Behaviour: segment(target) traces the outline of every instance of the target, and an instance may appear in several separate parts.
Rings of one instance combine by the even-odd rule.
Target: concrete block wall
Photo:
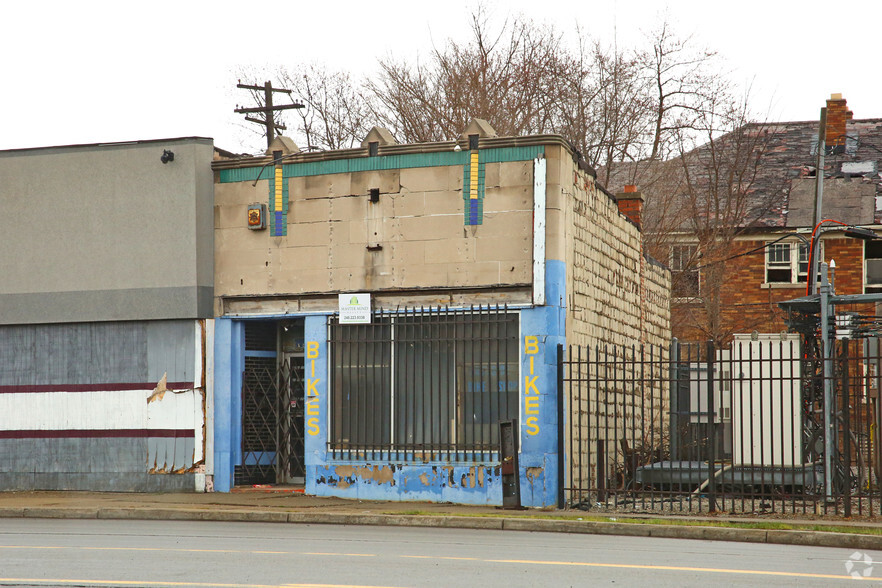
[[[250,231],[245,225],[247,204],[266,200],[268,181],[218,183],[215,212],[217,296],[265,295],[375,291],[403,289],[523,285],[532,283],[532,161],[488,163],[482,225],[463,226],[462,166],[444,166],[330,174],[288,178],[290,199],[286,237],[270,237],[267,231]],[[368,191],[379,188],[379,202],[371,203]]]
[[[573,345],[653,345],[666,344],[670,335],[670,275],[666,268],[645,258],[643,252],[643,236],[637,225],[621,213],[615,201],[596,186],[592,176],[577,168],[565,150],[561,150],[556,165],[549,165],[549,181],[555,197],[549,205],[549,240],[557,240],[568,270],[567,281],[567,343]],[[550,244],[549,257],[553,255]]]
[[[533,276],[534,169],[545,169],[545,274],[545,304],[521,309],[522,370],[540,401],[522,404],[522,414],[538,410],[532,422],[522,422],[522,489],[530,489],[524,503],[539,507],[556,502],[557,466],[556,352],[558,343],[657,343],[667,338],[669,273],[662,266],[649,263],[642,254],[642,237],[636,225],[620,213],[613,199],[596,188],[592,177],[577,168],[572,151],[560,141],[544,137],[511,139],[497,159],[483,163],[483,222],[473,226],[464,221],[463,160],[453,153],[431,153],[433,164],[412,168],[403,164],[430,151],[429,146],[396,146],[403,153],[400,168],[369,171],[347,171],[296,177],[301,164],[312,173],[332,163],[335,170],[347,168],[331,154],[298,155],[289,172],[287,235],[278,237],[245,228],[246,204],[266,201],[269,182],[250,179],[242,161],[222,169],[217,185],[216,235],[217,276],[215,286],[222,311],[231,299],[238,308],[246,308],[243,297],[253,298],[248,314],[278,315],[286,302],[306,299],[313,293],[317,304],[305,310],[309,336],[320,347],[326,343],[326,314],[336,311],[336,292],[363,291],[383,294],[385,300],[409,300],[414,291],[444,289],[466,303],[511,301],[500,286],[525,295],[514,303],[530,307]],[[411,479],[409,491],[418,490],[412,476],[430,475],[417,467],[447,464],[376,464],[365,484],[334,469],[342,464],[328,458],[321,428],[318,439],[307,439],[307,491],[371,498],[402,499],[406,478]],[[497,501],[495,483],[474,495],[456,494],[456,501]],[[376,489],[374,474],[393,465],[395,487]],[[377,161],[361,156],[350,165],[383,165],[381,153]],[[440,480],[426,496],[437,498],[448,481]],[[379,202],[370,203],[370,189],[379,189]],[[319,396],[327,396],[324,382],[317,387]],[[334,488],[325,483],[333,472]],[[452,499],[449,488],[439,495]],[[522,382],[522,403],[528,387]]]
[[[615,200],[598,188],[592,176],[576,167],[563,153],[556,166],[548,166],[557,171],[554,212],[557,236],[564,245],[567,272],[567,345],[582,347],[582,358],[596,360],[600,358],[615,359],[606,375],[611,383],[602,394],[595,389],[568,403],[571,423],[584,422],[589,414],[590,437],[580,434],[572,427],[565,432],[565,448],[596,465],[600,450],[607,455],[606,464],[620,450],[616,442],[621,435],[616,425],[643,421],[645,431],[661,431],[661,423],[650,421],[651,415],[642,411],[647,406],[661,407],[668,395],[664,386],[637,386],[625,382],[635,373],[630,366],[621,364],[622,359],[640,361],[642,345],[657,356],[666,353],[670,338],[670,272],[666,267],[645,257],[643,247],[643,236],[637,224],[623,213]],[[568,480],[566,484],[587,487],[588,480]],[[632,446],[643,442],[638,438],[629,438]]]

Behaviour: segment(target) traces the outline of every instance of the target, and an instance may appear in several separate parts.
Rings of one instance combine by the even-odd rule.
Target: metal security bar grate
[[[330,324],[329,343],[331,358],[331,432],[329,444],[334,457],[346,459],[380,459],[468,461],[492,460],[498,456],[498,421],[516,418],[518,414],[518,314],[499,307],[463,309],[412,309],[402,312],[380,312],[374,314],[371,324],[339,324],[335,317]]]

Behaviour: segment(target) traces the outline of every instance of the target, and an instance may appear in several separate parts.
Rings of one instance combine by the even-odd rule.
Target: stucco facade
[[[4,254],[0,260],[0,450],[0,490],[204,491],[211,435],[206,413],[207,394],[206,355],[212,348],[213,257],[211,139],[191,138],[0,151],[0,237]]]
[[[569,343],[660,343],[668,339],[668,271],[644,257],[639,225],[620,212],[615,199],[596,186],[594,175],[559,136],[496,138],[487,124],[476,120],[457,141],[403,146],[369,137],[361,149],[301,154],[289,144],[276,144],[267,156],[215,161],[215,291],[216,489],[227,490],[250,464],[256,468],[269,452],[250,451],[256,436],[247,432],[248,409],[243,409],[243,374],[249,362],[283,358],[283,343],[289,328],[303,334],[293,345],[304,374],[305,419],[303,479],[307,493],[367,499],[424,500],[501,504],[504,473],[497,448],[483,436],[496,428],[495,418],[516,418],[518,426],[520,502],[528,507],[555,504],[561,481],[557,378],[557,347]],[[391,414],[392,439],[353,449],[352,440],[360,432],[340,433],[341,419],[359,393],[341,370],[340,337],[340,295],[371,295],[374,328],[387,322],[392,330],[391,377],[430,381],[434,369],[395,365],[397,354],[407,352],[396,337],[408,338],[407,321],[451,321],[469,325],[485,314],[514,327],[512,355],[505,360],[455,357],[457,367],[441,369],[451,383],[481,373],[467,390],[486,395],[489,387],[511,394],[517,405],[477,416],[483,444],[462,442],[463,390],[451,399],[457,413],[441,419],[461,441],[446,440],[447,432],[416,432],[407,445],[403,431],[415,420],[437,418],[425,403],[449,384],[428,383],[422,411],[402,421],[393,407]],[[254,332],[277,326],[278,351],[256,349]],[[269,222],[264,230],[248,229],[248,210],[262,207]],[[459,335],[449,341],[450,348],[487,343],[486,333],[468,342]],[[376,414],[388,401],[380,386],[367,414]],[[393,404],[402,402],[398,384],[392,385]]]

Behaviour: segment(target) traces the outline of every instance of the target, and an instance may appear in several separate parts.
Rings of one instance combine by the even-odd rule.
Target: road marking
[[[304,552],[299,555],[305,555],[328,556],[339,556],[362,557],[377,557],[377,554],[369,554],[347,553],[318,552]]]
[[[165,552],[196,553],[241,554],[299,555],[345,556],[358,557],[376,557],[377,554],[320,552],[303,552],[256,550],[229,550],[184,548],[136,547],[87,546],[26,546],[0,545],[0,549],[39,549],[72,550],[115,551],[154,552],[164,551]]]
[[[69,585],[78,586],[91,585],[128,586],[138,587],[147,586],[202,588],[216,587],[221,588],[401,588],[399,587],[366,585],[332,584],[304,584],[300,583],[290,584],[232,584],[189,582],[147,581],[143,580],[139,581],[64,579],[0,578],[0,582],[4,583],[40,585],[48,586]]]
[[[481,562],[488,563],[517,564],[556,566],[573,566],[620,569],[697,572],[723,574],[842,580],[854,580],[852,576],[842,575],[738,569],[630,564],[506,559],[484,559],[480,558],[424,555],[399,555],[403,558]],[[0,545],[0,549],[71,550],[143,551],[148,552],[164,551],[206,553],[230,553],[280,555],[300,555],[346,557],[378,557],[377,554],[321,552],[301,552],[238,550],[221,550],[133,547],[39,546],[22,546]],[[286,588],[338,588],[338,585],[310,584],[285,584]],[[151,583],[160,586],[212,586],[216,584],[160,582]],[[83,580],[26,580],[36,582],[60,582],[72,585]],[[118,584],[128,586],[138,586],[143,582],[117,582]],[[94,584],[113,584],[116,582],[89,580]],[[218,586],[236,588],[247,585],[227,584]],[[12,582],[13,580],[0,578],[0,582]],[[339,585],[346,588],[362,588],[346,585]],[[858,579],[873,580],[873,578],[856,578]],[[275,584],[271,588],[279,588]]]
[[[10,545],[8,546],[0,546],[0,549],[69,549],[69,547],[57,546],[18,546]]]
[[[620,564],[581,562],[522,560],[489,560],[482,560],[488,563],[510,563],[540,565],[575,566],[606,568],[676,571],[701,572],[711,573],[730,574],[762,575],[775,576],[824,579],[851,580],[853,576],[792,572],[787,572],[756,570],[744,570],[720,568],[708,568],[677,566],[666,566],[631,564]]]
[[[478,558],[466,557],[438,556],[432,556],[410,555],[401,555],[400,557],[404,558],[425,559],[455,560],[470,561],[483,561]]]

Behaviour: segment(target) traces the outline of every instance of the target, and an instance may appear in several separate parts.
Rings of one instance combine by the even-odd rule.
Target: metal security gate
[[[301,337],[299,345],[285,340],[284,331],[278,337],[281,341],[281,354],[265,348],[277,346],[277,324],[273,323],[246,324],[246,347],[252,347],[246,353],[242,384],[242,464],[235,467],[235,485],[304,483],[304,370]]]

